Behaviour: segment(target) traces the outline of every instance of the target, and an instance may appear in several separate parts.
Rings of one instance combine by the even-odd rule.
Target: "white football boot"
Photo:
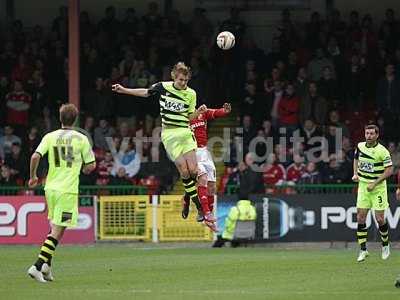
[[[35,265],[32,265],[28,270],[28,272],[27,272],[30,277],[41,283],[45,283],[47,282],[44,278],[42,272],[38,270],[37,269]]]
[[[51,267],[52,266],[50,266],[46,263],[45,262],[42,266],[41,273],[42,271],[43,276],[46,281],[54,281],[54,278],[52,274]]]
[[[357,259],[357,262],[363,262],[369,255],[368,251],[366,250],[360,250],[359,255]]]
[[[388,258],[390,255],[390,247],[388,244],[387,246],[383,246],[382,249],[382,259],[384,260],[388,259]]]

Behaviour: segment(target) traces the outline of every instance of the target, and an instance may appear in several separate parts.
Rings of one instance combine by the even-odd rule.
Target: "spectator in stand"
[[[287,79],[290,81],[295,81],[299,71],[300,67],[299,62],[298,64],[298,59],[296,51],[292,50],[291,50],[288,55],[288,60],[286,70]]]
[[[283,60],[287,57],[284,52],[282,48],[281,40],[277,37],[273,38],[270,52],[266,55],[265,62],[265,69],[268,70],[272,70],[274,65],[275,66],[277,61],[282,60]]]
[[[319,81],[318,83],[319,91],[320,95],[326,99],[330,103],[332,103],[334,107],[338,107],[340,105],[339,101],[340,99],[338,82],[337,81],[333,76],[332,70],[330,66],[327,66],[323,68],[323,75]]]
[[[333,110],[329,112],[328,119],[328,125],[331,125],[336,127],[336,128],[341,130],[342,132],[341,134],[346,137],[349,137],[349,131],[347,127],[340,119],[340,115],[338,110]]]
[[[5,99],[7,108],[7,122],[11,125],[13,125],[18,135],[23,135],[25,130],[28,125],[29,119],[29,111],[31,104],[32,99],[30,95],[25,92],[21,81],[16,80],[14,83],[13,91],[7,94]]]
[[[112,94],[110,89],[105,87],[105,83],[103,77],[97,77],[95,81],[95,87],[88,90],[83,99],[82,103],[82,107],[85,112],[92,114],[95,119],[99,119],[102,117],[108,117],[113,115],[112,104]]]
[[[338,161],[337,157],[334,153],[329,156],[329,163],[322,168],[322,179],[323,183],[330,184],[339,184],[348,182],[348,169],[339,162]]]
[[[17,63],[14,67],[11,74],[11,79],[14,83],[16,81],[25,82],[29,79],[32,73],[32,69],[31,66],[27,63],[26,58],[24,54],[19,54]]]
[[[279,80],[275,80],[273,84],[273,88],[272,91],[269,96],[268,102],[270,107],[272,106],[270,113],[272,123],[274,127],[278,127],[278,112],[279,104],[283,96],[284,91],[283,90],[284,86],[283,82]]]
[[[310,20],[311,21],[306,24],[306,40],[307,46],[308,44],[311,49],[315,49],[317,47],[321,46],[318,41],[317,37],[319,36],[321,28],[321,26],[323,22],[321,19],[320,13],[315,11],[310,16]]]
[[[21,145],[21,139],[17,136],[13,134],[14,130],[12,126],[8,125],[4,127],[4,136],[0,136],[0,159],[4,159],[6,155],[12,154],[11,153],[12,145],[17,143]]]
[[[391,141],[388,145],[388,150],[390,154],[392,161],[394,170],[393,173],[394,175],[397,174],[400,169],[400,154],[398,146],[395,142]]]
[[[260,117],[262,117],[260,112],[262,107],[261,99],[260,98],[256,91],[256,87],[255,83],[246,83],[245,91],[246,91],[244,96],[243,101],[241,104],[241,113],[244,115],[253,115],[255,118],[255,123],[259,123],[257,122],[260,121]]]
[[[345,105],[347,109],[357,110],[361,109],[362,105],[363,97],[366,91],[366,87],[364,85],[367,81],[366,71],[365,64],[365,59],[361,59],[359,55],[353,54],[351,57],[351,62],[349,66],[345,70],[343,82],[344,82],[345,101]]]
[[[116,19],[116,10],[114,6],[108,6],[105,10],[105,17],[99,22],[98,27],[101,31],[105,32],[111,40],[115,40],[116,36],[116,33],[119,33],[121,26],[120,22]]]
[[[315,163],[313,162],[308,162],[303,174],[301,176],[298,182],[298,184],[320,184],[322,180],[321,181],[321,176],[319,170],[318,172],[317,167]]]
[[[243,154],[246,155],[250,143],[252,139],[256,136],[257,132],[254,126],[253,125],[252,119],[250,115],[244,115],[243,117],[242,124],[242,128],[238,128],[238,129],[242,129],[242,133],[239,135],[242,135],[243,139]]]
[[[248,195],[251,194],[260,194],[264,192],[262,177],[261,173],[257,170],[258,166],[254,164],[254,153],[247,153],[244,162],[239,163],[239,185],[240,193],[244,193]]]
[[[42,114],[40,117],[36,118],[34,122],[34,126],[38,128],[40,134],[45,135],[45,134],[55,130],[59,127],[58,125],[59,123],[52,112],[49,107],[45,106],[42,110]]]
[[[47,106],[55,108],[53,103],[51,101],[49,93],[49,88],[45,80],[44,80],[42,72],[37,70],[32,73],[32,77],[29,81],[30,87],[30,92],[32,96],[32,103],[30,111],[30,119],[34,119],[34,115],[35,116],[39,115],[43,107]]]
[[[195,8],[193,12],[193,16],[190,22],[189,28],[191,29],[191,35],[194,40],[195,41],[199,41],[204,37],[209,37],[213,31],[213,27],[211,21],[207,18],[205,9],[197,7],[198,8]]]
[[[125,13],[125,17],[121,24],[125,34],[133,34],[135,33],[139,22],[139,18],[136,15],[136,10],[132,7],[129,8],[128,7]]]
[[[127,122],[123,122],[119,124],[118,132],[119,136],[123,139],[126,138],[130,138],[135,135],[133,134],[136,132],[136,128],[131,129],[128,124]]]
[[[306,69],[303,67],[302,67],[298,69],[297,76],[294,82],[294,84],[296,88],[296,93],[299,97],[301,99],[305,99],[303,98],[307,95],[308,91],[309,82],[308,82]]]
[[[20,143],[13,143],[11,149],[11,153],[5,156],[5,164],[9,166],[10,168],[11,173],[14,177],[19,179],[26,180],[28,177],[28,161],[26,157],[21,151],[21,147]]]
[[[350,162],[353,162],[354,158],[354,148],[352,145],[351,140],[347,137],[343,137],[342,142],[342,150],[344,151],[345,159]]]
[[[328,105],[325,98],[319,95],[318,89],[317,87],[317,83],[313,81],[309,82],[308,92],[306,96],[302,100],[300,106],[300,122],[304,123],[306,119],[311,119],[315,120],[318,125],[322,125],[326,123],[327,112],[328,110]]]
[[[108,149],[105,153],[105,154],[103,159],[99,161],[97,169],[98,178],[97,179],[97,183],[100,184],[106,184],[109,182],[112,171],[114,167],[114,159],[110,151]]]
[[[315,56],[309,63],[307,67],[308,78],[313,81],[319,81],[323,74],[323,69],[328,66],[329,67],[333,70],[333,74],[335,71],[334,66],[331,60],[325,56],[325,54],[323,48],[317,48],[315,52]]]
[[[23,143],[23,151],[26,155],[27,153],[29,157],[33,154],[40,143],[41,139],[39,135],[39,133],[37,127],[33,126],[34,127],[31,127]]]
[[[121,185],[123,186],[132,185],[132,182],[128,179],[125,168],[120,166],[116,173],[113,174],[110,179],[109,184],[109,185],[114,186]]]
[[[246,29],[246,25],[244,21],[240,19],[240,9],[236,7],[232,7],[230,11],[230,18],[223,21],[220,27],[220,31],[229,31],[233,33],[238,41],[244,36]]]
[[[328,125],[327,128],[325,136],[326,140],[327,140],[328,152],[329,155],[337,152],[339,148],[336,148],[340,146],[337,142],[341,142],[341,139],[339,140],[341,137],[338,131],[339,131],[339,128],[334,125]]]
[[[322,132],[318,126],[317,126],[313,120],[309,119],[303,123],[303,125],[300,131],[300,136],[305,139],[304,140],[304,151],[308,151],[316,147],[321,147],[321,140],[317,140],[322,136]]]
[[[400,80],[396,77],[394,72],[395,70],[393,64],[390,63],[385,66],[385,76],[378,81],[376,95],[376,103],[379,113],[383,115],[387,128],[392,130],[386,132],[386,136],[390,139],[398,139],[399,135],[396,126],[398,123],[398,118],[400,111]]]
[[[6,121],[7,113],[6,115],[7,109],[6,103],[4,100],[9,90],[9,83],[8,78],[4,75],[0,75],[0,126],[4,126],[5,124],[4,122]],[[1,65],[1,61],[0,63]]]
[[[1,165],[0,180],[0,186],[16,186],[17,184],[16,180],[13,177],[10,169],[7,165],[3,165],[2,167]]]
[[[294,162],[286,168],[286,179],[287,183],[294,184],[298,183],[298,182],[304,173],[305,171],[304,158],[299,155],[295,154],[294,154],[293,158]]]
[[[123,141],[121,148],[119,152],[113,154],[115,159],[114,166],[112,173],[113,177],[122,167],[125,170],[126,174],[129,178],[133,178],[139,171],[140,167],[140,158],[135,149],[135,146],[133,142],[129,142]]]
[[[263,167],[263,174],[264,184],[266,185],[266,189],[265,192],[268,193],[273,193],[275,190],[275,186],[280,185],[281,185],[285,182],[286,178],[286,172],[284,166],[278,162],[277,157],[275,153],[271,153],[268,157],[266,164]]]
[[[278,123],[280,128],[282,127],[286,128],[286,136],[291,137],[293,132],[298,129],[299,121],[300,101],[299,97],[295,93],[295,88],[293,83],[287,84],[285,92],[278,105]]]
[[[95,140],[94,139],[95,120],[92,116],[91,116],[90,115],[86,117],[85,120],[83,129],[90,140],[91,141]]]
[[[154,34],[159,27],[160,29],[161,23],[161,16],[159,13],[159,8],[157,3],[155,2],[150,2],[148,6],[148,10],[147,14],[143,16],[143,20],[150,36]]]
[[[99,126],[95,128],[94,133],[94,144],[96,148],[99,148],[105,150],[109,149],[106,138],[108,137],[111,138],[115,135],[115,129],[109,125],[107,120],[103,118],[99,120]]]

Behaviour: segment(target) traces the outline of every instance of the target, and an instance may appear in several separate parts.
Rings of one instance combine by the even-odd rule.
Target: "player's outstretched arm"
[[[30,164],[30,178],[28,182],[28,186],[31,188],[32,188],[36,187],[38,183],[37,170],[41,157],[42,156],[38,153],[36,152],[32,154]]]
[[[115,84],[113,85],[112,86],[112,91],[117,92],[115,93],[123,94],[140,97],[147,97],[149,96],[148,89],[143,88],[139,88],[135,89],[126,88],[119,84]]]

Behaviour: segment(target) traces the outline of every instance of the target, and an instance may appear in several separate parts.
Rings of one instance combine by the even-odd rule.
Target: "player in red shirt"
[[[198,193],[203,212],[203,214],[208,214],[212,213],[214,204],[214,199],[216,192],[216,169],[211,154],[207,148],[208,139],[207,130],[207,121],[226,116],[231,112],[231,103],[224,103],[223,107],[219,109],[208,109],[205,113],[201,114],[190,122],[190,126],[195,136],[197,143],[197,148],[196,153],[198,165]],[[188,217],[189,213],[190,198],[185,194],[183,203],[182,216],[185,220]],[[206,225],[215,231],[215,223],[206,223]],[[201,214],[197,218],[200,223],[204,219]]]

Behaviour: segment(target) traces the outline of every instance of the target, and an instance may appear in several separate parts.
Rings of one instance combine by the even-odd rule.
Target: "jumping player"
[[[207,148],[208,139],[207,130],[207,121],[226,116],[231,112],[231,103],[224,103],[223,107],[219,109],[208,109],[196,118],[191,120],[190,125],[191,128],[194,133],[197,143],[197,148],[196,153],[198,165],[198,191],[199,199],[205,213],[209,214],[213,212],[213,208],[216,191],[216,169],[210,153]],[[185,220],[189,214],[190,198],[186,193],[183,200],[182,216]]]
[[[144,88],[128,89],[119,84],[112,85],[112,90],[118,93],[141,97],[156,96],[159,100],[162,125],[161,139],[168,154],[171,159],[175,164],[181,176],[185,191],[196,205],[199,211],[204,210],[200,205],[196,188],[197,168],[196,149],[197,147],[195,138],[189,126],[189,122],[207,111],[207,106],[201,105],[196,111],[196,92],[187,86],[187,84],[191,76],[190,68],[186,66],[183,62],[179,62],[172,68],[171,75],[173,81],[156,83],[148,89]],[[204,219],[211,228],[216,221],[214,217],[211,213],[204,213]]]

